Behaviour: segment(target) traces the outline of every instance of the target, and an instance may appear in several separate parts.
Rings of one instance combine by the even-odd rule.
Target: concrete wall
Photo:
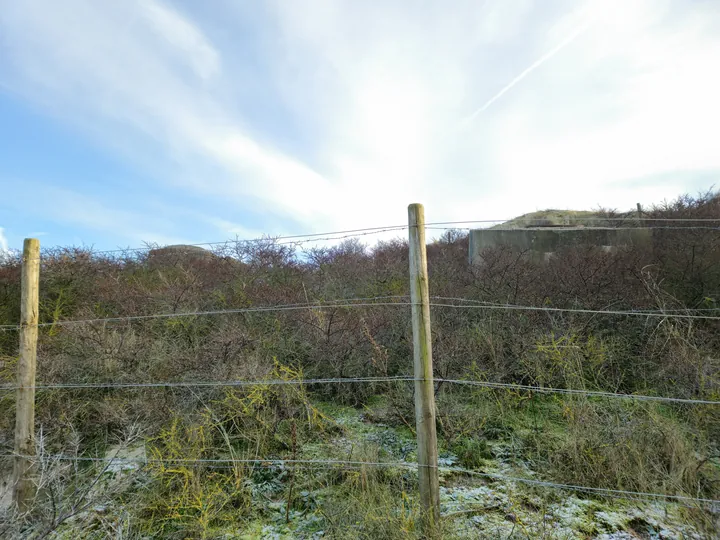
[[[475,263],[482,252],[488,248],[504,245],[509,246],[520,251],[527,251],[534,255],[543,258],[563,247],[586,245],[594,245],[610,249],[614,247],[632,245],[653,245],[653,230],[649,228],[616,229],[612,228],[524,228],[522,229],[478,229],[470,231],[469,246],[469,257],[471,263]]]

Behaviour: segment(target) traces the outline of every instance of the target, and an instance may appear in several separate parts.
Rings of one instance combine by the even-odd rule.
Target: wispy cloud
[[[86,0],[70,0],[62,5],[49,1],[32,0],[22,3],[5,2],[0,13],[0,29],[13,46],[11,84],[32,98],[41,99],[49,95],[54,99],[46,106],[69,121],[90,124],[113,144],[114,140],[149,137],[155,140],[168,163],[205,162],[206,168],[215,167],[215,175],[198,178],[177,177],[173,180],[197,191],[238,199],[246,196],[271,197],[278,212],[305,210],[306,214],[323,210],[318,205],[312,206],[319,188],[327,190],[327,182],[299,161],[256,139],[224,100],[228,77],[223,78],[221,56],[200,29],[177,10],[157,0],[99,3]],[[133,144],[133,152],[143,154],[143,145]]]
[[[488,100],[480,107],[467,117],[463,122],[470,122],[490,107],[494,103],[532,72],[554,56],[571,43],[579,36],[587,30],[592,21],[586,21],[581,24],[559,43],[522,71],[498,92]]]
[[[626,206],[670,197],[687,188],[686,175],[673,175],[674,181],[641,188],[624,180],[682,171],[720,171],[720,158],[713,137],[720,122],[720,82],[712,68],[720,57],[720,9],[713,3],[687,3],[677,0],[598,1],[554,0],[457,0],[452,7],[433,3],[410,7],[407,2],[305,1],[217,2],[198,5],[158,0],[106,1],[0,0],[0,86],[65,122],[153,178],[156,192],[188,194],[195,202],[197,215],[180,217],[214,225],[220,235],[235,231],[283,233],[404,222],[406,203],[425,200],[434,219],[506,218],[541,206]],[[56,218],[81,228],[107,229],[126,223],[128,239],[154,232],[172,237],[173,221],[105,200],[81,218],[64,213]],[[248,222],[249,215],[260,216],[261,224]]]
[[[0,254],[8,251],[9,247],[7,239],[4,233],[4,228],[0,227]]]
[[[207,79],[220,72],[220,61],[219,54],[200,30],[177,12],[155,0],[141,0],[139,4],[141,12],[146,18],[158,36],[165,39],[176,48],[185,53],[192,68],[199,77]]]

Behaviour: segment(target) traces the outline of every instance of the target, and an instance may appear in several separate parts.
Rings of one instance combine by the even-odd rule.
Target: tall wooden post
[[[39,239],[25,239],[22,260],[21,293],[21,313],[19,359],[17,366],[17,380],[15,442],[14,480],[13,499],[21,512],[28,510],[35,494],[35,486],[32,479],[33,460],[27,456],[33,456],[35,452],[34,428],[35,406],[35,387],[39,308],[39,278],[40,258]]]
[[[426,537],[433,536],[440,519],[439,500],[438,457],[431,343],[431,333],[424,208],[421,204],[412,204],[408,206],[409,224],[409,252],[410,286],[412,309],[412,322],[414,357],[414,391],[418,454],[419,489],[423,516],[423,530]]]

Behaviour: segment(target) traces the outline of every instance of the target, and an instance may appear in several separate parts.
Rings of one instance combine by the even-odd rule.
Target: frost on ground
[[[485,478],[446,471],[441,473],[441,513],[459,538],[535,538],[580,539],[595,538],[607,540],[638,539],[701,539],[707,538],[685,522],[681,506],[656,502],[589,499],[563,491],[549,491],[520,483],[489,481]],[[366,422],[362,415],[352,414],[336,417],[338,422],[347,428],[346,435],[336,441],[338,447],[350,451],[365,442],[378,444],[377,454],[389,461],[410,462],[415,459],[414,442],[409,434],[400,432],[386,425]],[[494,458],[487,461],[481,472],[492,473],[518,477],[531,477],[535,474],[523,463],[510,464],[509,454],[503,444],[493,447]],[[456,456],[442,453],[439,460],[440,467],[454,467],[457,463]]]
[[[440,496],[444,538],[522,538],[627,540],[632,539],[699,539],[708,538],[690,525],[682,506],[656,502],[585,498],[580,494],[517,482],[506,482],[485,476],[481,473],[540,479],[530,468],[500,443],[491,446],[491,457],[472,475],[452,469],[458,465],[457,457],[449,453],[441,454]],[[325,501],[331,501],[337,487],[332,485],[311,492],[300,490],[295,494],[296,504],[288,511],[286,504],[288,466],[279,465],[266,478],[256,475],[251,481],[252,504],[257,507],[258,519],[249,523],[230,523],[211,538],[316,539],[332,537],[326,532],[328,526],[322,506]],[[52,538],[96,538],[105,537],[142,538],[133,535],[132,497],[115,497],[132,484],[141,490],[146,481],[137,463],[145,460],[145,448],[141,445],[130,448],[110,448],[105,457],[114,459],[102,469],[98,464],[99,478],[91,490],[92,503],[75,514],[48,536]],[[355,409],[333,407],[332,416],[341,429],[330,442],[307,444],[300,449],[298,459],[407,463],[407,467],[389,469],[394,474],[402,475],[412,481],[415,476],[415,443],[410,430],[372,421]],[[363,523],[357,523],[358,536],[362,535]]]
[[[550,502],[545,498],[524,492],[521,486],[494,484],[495,485],[441,487],[441,510],[446,519],[452,519],[456,535],[474,538],[542,538],[575,539],[597,538],[607,540],[636,539],[701,539],[706,537],[684,524],[681,514],[676,509],[658,504],[629,505],[621,502],[609,503],[579,498],[575,495],[557,496],[556,502]]]

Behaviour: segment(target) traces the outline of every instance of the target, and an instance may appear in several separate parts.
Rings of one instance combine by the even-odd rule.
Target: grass
[[[236,464],[227,469],[167,462],[111,475],[94,464],[52,461],[46,455],[101,456],[133,439],[147,455],[212,459],[282,459],[416,461],[412,385],[406,382],[304,386],[295,384],[299,378],[395,376],[411,371],[412,335],[406,310],[380,306],[190,317],[102,324],[52,325],[57,320],[264,306],[407,293],[407,243],[394,240],[369,249],[356,242],[302,253],[271,241],[229,244],[207,259],[152,259],[141,254],[106,259],[73,249],[44,254],[40,316],[47,325],[40,330],[38,378],[42,383],[200,381],[283,379],[290,384],[243,387],[88,389],[38,392],[36,418],[42,437],[42,489],[33,514],[23,521],[6,513],[0,536],[38,535],[205,538],[263,535],[270,537],[417,536],[416,471],[404,467],[356,468]],[[443,463],[485,472],[620,489],[720,498],[717,457],[720,423],[717,407],[617,402],[440,384],[437,393],[439,448]],[[584,314],[452,309],[433,308],[433,353],[436,373],[446,379],[466,379],[718,400],[718,334],[715,322],[593,317]],[[451,231],[428,247],[431,294],[475,301],[596,309],[689,309],[714,306],[720,285],[718,237],[714,232],[694,232],[690,243],[673,236],[651,253],[641,250],[604,254],[582,249],[565,251],[544,266],[505,250],[488,253],[482,266],[467,266],[467,235]],[[632,529],[642,535],[663,524],[680,536],[717,534],[714,514],[702,508],[682,510],[671,504],[665,518],[644,502],[638,515],[625,503],[443,471],[444,537],[526,537],[589,535]],[[0,324],[15,324],[19,316],[19,261],[0,262]],[[654,217],[717,217],[718,199],[680,200]],[[12,384],[18,333],[0,332],[1,380]],[[12,448],[14,398],[8,392],[0,398],[0,432],[6,453]],[[569,221],[602,214],[547,211],[533,217]]]
[[[491,228],[496,229],[521,228],[543,226],[584,226],[595,227],[612,226],[609,221],[604,220],[604,214],[600,212],[567,210],[548,209],[525,214],[500,224],[495,225]]]
[[[56,525],[53,534],[60,538],[80,532],[90,539],[121,530],[126,537],[200,538],[420,538],[415,469],[364,466],[355,468],[236,464],[225,469],[168,461],[110,477],[93,495],[92,504],[75,518]],[[689,460],[689,434],[670,409],[629,404],[606,413],[599,403],[544,396],[527,397],[496,390],[440,392],[438,403],[440,413],[452,412],[464,421],[440,423],[440,443],[444,459],[455,466],[486,472],[542,478],[615,488],[712,494],[713,475]],[[197,416],[177,415],[154,436],[143,441],[146,454],[165,460],[203,458],[291,457],[293,450],[278,443],[264,425],[273,418],[278,431],[290,417],[296,425],[321,418],[327,427],[298,433],[297,459],[343,459],[366,462],[415,460],[411,429],[393,417],[388,397],[377,398],[361,409],[319,401],[298,388],[284,395],[271,395],[267,388],[250,388],[213,402]],[[633,503],[502,482],[456,472],[442,472],[442,537],[562,538],[660,526],[670,530],[707,534],[715,527],[706,514],[667,505]],[[630,426],[622,432],[623,445],[608,442],[619,423]],[[83,467],[85,482],[92,482],[94,467]],[[674,483],[658,484],[658,478],[672,478]],[[113,478],[126,478],[119,485]]]

